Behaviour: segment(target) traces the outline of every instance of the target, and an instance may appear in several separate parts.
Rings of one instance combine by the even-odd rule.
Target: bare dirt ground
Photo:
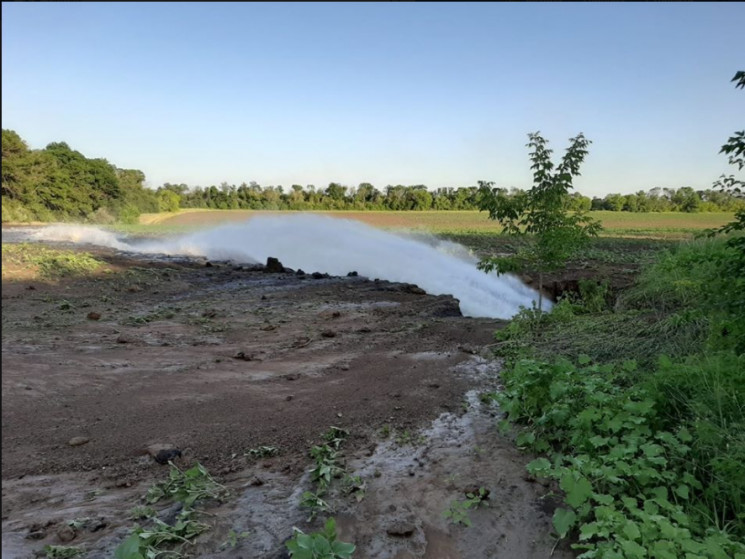
[[[268,273],[262,268],[196,260],[147,260],[113,251],[85,248],[109,264],[109,273],[51,283],[25,277],[23,270],[4,264],[2,291],[2,557],[35,557],[45,545],[77,545],[90,557],[109,557],[134,526],[128,516],[152,483],[166,478],[169,466],[158,464],[148,452],[149,445],[168,444],[183,452],[174,462],[182,468],[198,461],[231,491],[228,500],[208,507],[210,530],[186,551],[201,557],[283,557],[293,525],[310,532],[322,526],[319,519],[309,523],[299,504],[301,492],[310,489],[308,451],[331,425],[342,427],[351,433],[343,449],[347,473],[360,476],[367,487],[362,501],[334,492],[329,497],[343,540],[357,544],[356,558],[507,558],[572,557],[563,544],[553,551],[550,520],[556,502],[549,488],[527,478],[523,466],[532,458],[522,454],[496,428],[498,411],[480,402],[478,393],[499,387],[498,364],[487,351],[502,321],[461,317],[455,299],[431,296],[412,286],[358,277],[315,277],[290,273]],[[473,486],[489,489],[488,506],[469,512],[473,527],[456,526],[442,516],[448,505]],[[257,460],[245,453],[260,446],[276,446],[279,455]],[[230,531],[249,533],[234,545],[224,545]]]

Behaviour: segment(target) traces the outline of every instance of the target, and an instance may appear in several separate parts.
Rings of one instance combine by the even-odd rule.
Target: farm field
[[[630,237],[672,239],[688,238],[697,232],[720,226],[733,220],[734,213],[639,213],[598,211],[589,214],[603,224],[604,230],[600,235],[607,237]],[[389,229],[419,230],[434,233],[469,233],[494,234],[500,231],[500,227],[483,212],[467,211],[427,211],[423,212],[365,211],[328,211],[324,212],[307,212],[336,218],[357,220],[378,227]],[[180,231],[226,223],[243,221],[257,215],[291,215],[304,212],[283,212],[240,210],[209,210],[193,209],[175,213],[147,214],[141,216],[139,225],[126,228],[134,232]]]

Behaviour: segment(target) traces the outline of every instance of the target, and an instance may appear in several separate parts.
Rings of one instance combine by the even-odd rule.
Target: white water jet
[[[243,223],[220,226],[163,240],[135,241],[120,240],[112,233],[94,227],[78,226],[54,226],[43,229],[35,237],[39,240],[50,240],[86,243],[139,253],[200,256],[212,259],[228,259],[240,262],[265,262],[268,256],[276,257],[286,266],[308,272],[318,271],[336,275],[343,275],[356,270],[361,276],[415,284],[433,295],[450,294],[459,300],[462,315],[474,317],[511,318],[523,307],[531,307],[539,294],[513,275],[486,274],[476,268],[477,259],[464,247],[451,242],[431,239],[426,243],[390,233],[353,220],[332,218],[310,214],[282,216],[255,216]],[[550,302],[544,301],[546,308],[550,308]]]

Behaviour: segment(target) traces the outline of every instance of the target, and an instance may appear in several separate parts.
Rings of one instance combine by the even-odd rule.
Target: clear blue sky
[[[570,137],[581,131],[594,142],[576,189],[587,195],[627,192],[659,186],[707,188],[721,173],[734,171],[718,151],[729,135],[745,126],[745,93],[729,82],[737,70],[745,70],[745,3],[182,3],[31,3],[2,3],[2,127],[16,130],[34,149],[62,140],[89,157],[104,157],[121,168],[141,168],[153,188],[165,182],[205,185],[256,181],[264,185],[314,184],[324,188],[331,180],[354,186],[367,180],[381,189],[388,184],[426,184],[431,187],[472,185],[481,178],[505,186],[530,186],[527,133],[540,130],[559,156]]]

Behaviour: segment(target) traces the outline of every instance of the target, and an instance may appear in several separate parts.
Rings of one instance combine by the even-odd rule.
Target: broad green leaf
[[[580,476],[576,479],[573,471],[567,471],[561,478],[560,487],[566,492],[566,502],[574,508],[576,508],[583,504],[592,494],[592,485],[584,476]]]
[[[552,521],[557,534],[562,538],[566,537],[569,532],[576,522],[576,515],[573,510],[567,509],[559,508],[555,510]]]
[[[677,486],[677,487],[674,491],[675,494],[684,499],[688,499],[689,497],[689,490],[688,486],[681,484]]]
[[[533,475],[537,475],[546,476],[551,468],[551,463],[548,459],[544,458],[539,458],[530,462],[526,467],[528,472]]]
[[[115,559],[144,559],[139,550],[140,548],[140,537],[136,533],[131,535],[115,549],[114,555]]]
[[[627,521],[623,528],[623,532],[625,536],[631,540],[636,540],[640,539],[641,535],[640,531],[636,523],[632,521]]]

